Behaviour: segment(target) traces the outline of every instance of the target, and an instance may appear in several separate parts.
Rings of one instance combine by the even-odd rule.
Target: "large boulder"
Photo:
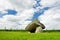
[[[46,27],[41,23],[40,22],[38,19],[34,19],[30,24],[29,23],[25,29],[26,30],[32,32],[30,33],[35,32],[42,32],[40,31]]]

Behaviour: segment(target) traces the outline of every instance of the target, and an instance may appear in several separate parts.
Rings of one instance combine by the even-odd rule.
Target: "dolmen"
[[[45,29],[45,26],[41,23],[40,22],[38,19],[34,19],[31,23],[26,26],[25,30],[26,30],[32,33],[38,33],[42,32],[43,29]]]

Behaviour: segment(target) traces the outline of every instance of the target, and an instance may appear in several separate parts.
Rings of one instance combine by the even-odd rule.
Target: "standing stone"
[[[42,27],[38,26],[40,27],[36,27],[35,33],[39,33],[42,32]]]

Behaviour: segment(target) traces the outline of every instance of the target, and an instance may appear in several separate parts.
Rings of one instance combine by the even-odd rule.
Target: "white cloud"
[[[17,10],[18,13],[14,16],[15,15],[6,15],[2,17],[4,18],[0,18],[0,29],[5,29],[6,26],[6,29],[24,29],[29,22],[30,24],[30,21],[26,21],[26,19],[30,18],[28,19],[32,18],[33,15],[31,14],[34,14],[34,9],[32,7],[33,3],[34,4],[33,0],[28,0],[30,1],[26,0],[0,0],[1,4],[0,6],[3,6],[1,7],[0,8],[2,8],[1,12],[2,10],[2,12],[5,11],[7,9],[13,9]],[[21,2],[21,6],[20,4]],[[10,3],[10,1],[11,1],[11,2]],[[4,2],[4,3],[3,4],[3,2]],[[4,12],[4,13],[5,13],[6,12]]]
[[[2,14],[8,13],[6,11],[6,9],[13,9],[13,7],[10,3],[10,2],[7,1],[9,0],[0,0],[0,10]]]
[[[9,9],[7,8],[13,9],[13,7],[10,3],[10,2],[7,1],[9,0],[0,0],[0,11],[2,7],[2,9],[7,9]]]
[[[31,14],[35,12],[31,9],[32,10],[27,10],[23,11],[20,15],[13,16],[15,15],[8,15],[2,16],[4,17],[0,19],[0,28],[4,29],[6,26],[6,29],[24,29],[30,21],[26,21],[26,19],[31,18],[32,18],[33,15]]]
[[[33,5],[35,2],[34,0],[9,0],[11,4],[13,4],[16,10],[20,11],[20,12],[26,9],[31,9]]]
[[[60,4],[60,1],[59,0],[45,0],[46,1],[42,0],[43,3],[42,4],[43,4],[43,6],[50,6],[50,7],[53,7],[52,8],[44,12],[44,14],[39,17],[40,18],[39,20],[41,20],[42,23],[45,24],[46,27],[46,29],[60,29],[60,16],[59,15],[60,15],[60,5],[59,4]],[[46,2],[45,4],[44,2]],[[56,5],[55,7],[54,5]],[[56,4],[55,4],[56,3]],[[57,6],[58,5],[58,6]],[[54,6],[54,7],[53,6]]]
[[[30,6],[32,7],[34,0],[8,0],[15,5],[16,5],[20,7],[27,8],[25,7],[29,8],[30,8]],[[28,7],[28,6],[29,6],[29,7]]]
[[[60,0],[41,0],[40,4],[44,7],[48,7],[46,6],[50,7],[55,6],[59,4],[60,4]]]
[[[36,2],[33,0],[0,0],[0,10],[1,8],[0,12],[1,10],[4,14],[5,13],[5,9],[13,9],[17,10],[18,13],[14,16],[15,15],[6,15],[2,17],[4,18],[0,18],[0,29],[4,29],[6,27],[8,29],[24,29],[27,25],[28,24],[32,21],[26,21],[26,19],[31,19],[34,13],[34,8],[33,10],[32,5]],[[60,29],[60,24],[59,26],[60,22],[60,15],[59,17],[60,13],[60,10],[59,12],[60,8],[60,1],[58,0],[41,0],[41,2],[40,2],[42,6],[41,8],[40,6],[41,9],[45,7],[51,7],[51,9],[45,11],[44,14],[39,17],[39,19],[44,25],[45,23],[46,29]]]

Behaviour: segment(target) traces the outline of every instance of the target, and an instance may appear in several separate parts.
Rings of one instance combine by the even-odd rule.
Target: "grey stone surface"
[[[41,27],[37,27],[35,31],[35,33],[38,33],[42,32],[43,29]]]
[[[43,28],[44,30],[45,26],[41,23],[40,22],[38,19],[36,19],[34,20],[29,24],[27,26],[25,29],[26,30],[32,32],[30,33],[35,32],[41,32]]]

